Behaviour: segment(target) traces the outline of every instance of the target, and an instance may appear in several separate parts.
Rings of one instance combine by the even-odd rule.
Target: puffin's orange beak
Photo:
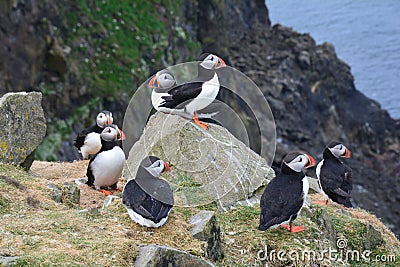
[[[151,88],[155,88],[158,86],[155,85],[156,75],[154,75],[150,80],[148,84],[149,87]]]
[[[163,172],[167,172],[171,170],[170,166],[167,162],[163,161],[166,168],[167,169]]]
[[[126,140],[126,137],[123,131],[119,129],[120,136],[120,140]]]
[[[350,158],[351,154],[350,150],[346,148],[345,153],[342,157],[346,158]]]
[[[306,164],[305,168],[309,168],[315,166],[316,164],[316,160],[315,162],[314,158],[309,155],[306,155],[309,161],[307,165]]]
[[[107,117],[107,124],[112,124],[111,118],[108,114]]]
[[[218,57],[219,60],[216,64],[216,68],[215,66],[216,69],[221,68],[227,67],[226,66],[226,64],[223,59],[222,59]]]

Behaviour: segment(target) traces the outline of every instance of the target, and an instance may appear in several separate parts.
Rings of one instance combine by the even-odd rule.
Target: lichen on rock
[[[41,93],[35,92],[28,93],[24,92],[18,93],[6,93],[0,100],[0,119],[3,123],[4,127],[0,134],[0,162],[9,163],[25,166],[28,170],[33,161],[32,154],[36,148],[42,141],[46,133],[46,123],[43,110],[41,104],[42,97]]]

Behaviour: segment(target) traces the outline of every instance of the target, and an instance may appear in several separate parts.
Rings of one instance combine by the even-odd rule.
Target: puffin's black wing
[[[97,124],[83,130],[79,133],[74,141],[74,146],[79,149],[84,145],[84,142],[87,135],[92,132],[101,133],[101,131],[104,129],[100,128]]]
[[[189,82],[191,83],[187,83],[176,86],[170,90],[168,92],[169,96],[164,96],[162,97],[164,101],[162,103],[159,107],[174,108],[188,100],[196,98],[201,92],[203,82]]]
[[[123,204],[134,211],[139,214],[143,217],[157,223],[167,216],[169,212],[173,205],[166,204],[162,202],[155,199],[149,195],[137,184],[135,180],[130,180],[126,185],[123,192]]]
[[[303,202],[303,192],[301,179],[298,183],[289,180],[291,178],[280,174],[269,183],[262,196],[260,202],[260,209],[261,209],[259,230],[265,230],[272,226],[282,223],[290,219],[294,220],[297,216],[298,211],[301,209]]]
[[[323,166],[321,169],[320,178],[321,186],[323,190],[328,196],[331,199],[335,202],[343,205],[347,207],[352,207],[350,200],[350,193],[352,189],[352,173],[350,168],[342,164],[337,164],[333,166],[329,165]]]
[[[86,183],[87,185],[92,186],[95,180],[95,178],[92,172],[91,165],[91,164],[97,156],[98,154],[95,155],[95,156],[91,158],[88,165],[87,170],[86,177],[87,175],[88,181]]]

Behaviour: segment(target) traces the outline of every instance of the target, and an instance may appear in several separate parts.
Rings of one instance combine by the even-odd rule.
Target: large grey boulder
[[[216,266],[207,261],[190,254],[189,253],[165,246],[153,245],[149,245],[140,247],[139,254],[136,259],[135,263],[135,267],[152,267],[175,266],[185,266],[208,267],[212,267]]]
[[[242,200],[247,199],[254,195],[257,189],[264,185],[273,178],[274,172],[268,165],[266,161],[231,134],[226,128],[210,123],[209,131],[205,131],[190,121],[175,115],[169,115],[161,113],[156,113],[149,120],[140,139],[132,147],[129,153],[125,175],[128,180],[135,178],[135,174],[142,159],[148,155],[154,155],[172,164],[172,171],[162,176],[170,183],[174,192],[175,206],[193,206],[207,204],[216,201],[220,209],[224,210]]]
[[[46,122],[41,104],[42,94],[38,92],[33,92],[29,93],[23,92],[18,93],[6,93],[0,100],[0,121],[2,122],[3,128],[0,132],[0,162],[18,164],[23,166],[28,169],[29,169],[33,161],[34,150],[42,141],[46,133]]]

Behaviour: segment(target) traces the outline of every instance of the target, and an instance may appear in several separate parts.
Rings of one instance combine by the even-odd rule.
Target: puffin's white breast
[[[303,185],[303,195],[304,193],[303,205],[305,204],[307,195],[308,195],[309,187],[309,182],[307,176],[306,176],[302,179]]]
[[[157,90],[152,90],[151,97],[152,104],[154,108],[158,111],[160,111],[160,109],[159,107],[164,100],[161,98],[164,96],[169,96],[169,94],[165,92],[166,93],[159,93],[155,91]]]
[[[87,135],[84,141],[84,145],[80,148],[81,153],[82,153],[84,159],[86,159],[89,155],[93,155],[99,152],[101,148],[102,147],[101,142],[100,134],[93,132]]]
[[[157,223],[156,223],[149,219],[147,219],[142,216],[131,209],[125,206],[131,219],[137,223],[143,226],[155,228],[162,227],[160,226],[164,225],[168,218],[170,211],[168,212],[167,216],[163,218]]]
[[[321,160],[317,165],[316,169],[316,173],[318,180],[319,185],[322,192],[325,198],[328,198],[327,194],[324,191],[321,185],[320,177],[321,169],[323,165],[324,160]]]
[[[121,176],[125,161],[125,154],[119,146],[115,146],[113,149],[99,153],[93,161],[90,166],[95,179],[94,182],[95,187],[105,187],[110,186],[116,183]]]
[[[218,94],[220,87],[219,78],[218,80],[218,75],[215,73],[212,79],[203,83],[201,93],[189,103],[187,105],[185,109],[189,114],[193,114],[193,113],[206,107],[212,103]]]

